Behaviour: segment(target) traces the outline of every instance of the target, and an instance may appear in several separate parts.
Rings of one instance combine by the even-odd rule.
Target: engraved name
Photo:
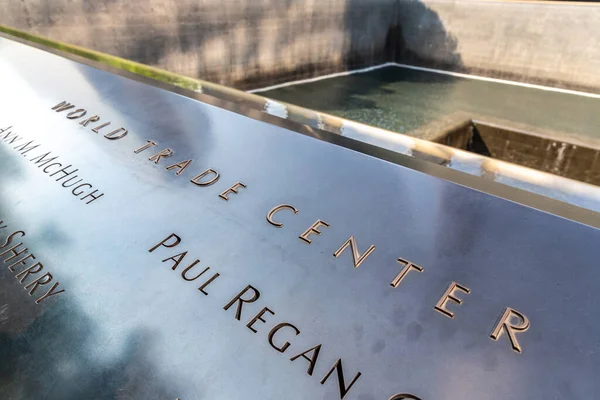
[[[267,321],[275,317],[274,307],[261,304],[262,307],[256,308],[256,304],[250,305],[257,302],[261,296],[260,290],[249,284],[240,291],[231,297],[223,306],[223,310],[232,313],[233,318],[239,321],[243,320],[247,329],[256,334],[261,330],[265,336],[265,340],[275,351],[288,357],[291,362],[297,362],[301,359],[307,363],[306,372],[309,376],[313,376],[319,360],[323,344],[316,341],[317,344],[308,348],[299,348],[288,341],[301,334],[301,328],[285,319],[280,319],[275,322]],[[192,256],[188,257],[188,250],[184,250],[163,259],[162,262],[169,265],[172,271],[176,271],[184,282],[192,282],[197,281],[197,291],[208,296],[207,287],[222,275],[217,272],[210,274],[211,267],[199,265],[200,260]],[[338,358],[323,375],[319,382],[323,386],[334,374],[337,379],[331,379],[337,382],[340,399],[345,397],[361,376],[361,372],[356,373],[346,382],[342,358]],[[157,251],[161,253],[180,246],[182,240],[179,235],[172,233],[148,249],[150,253]],[[267,329],[260,329],[261,324],[269,324]],[[402,398],[406,399],[421,400],[414,396]],[[248,312],[252,312],[252,316],[248,317]],[[254,306],[254,310],[249,310]]]
[[[65,292],[65,289],[59,289],[59,282],[55,280],[52,274],[44,269],[44,265],[40,261],[35,261],[37,258],[26,246],[22,240],[26,235],[25,231],[20,230],[7,234],[4,243],[0,245],[0,261],[8,270],[12,272],[17,280],[29,294],[29,296],[36,296],[35,303],[40,304],[50,298]],[[7,227],[4,221],[0,221],[0,234],[4,233]]]
[[[56,182],[60,182],[61,187],[68,189],[72,195],[78,198],[86,204],[90,204],[105,195],[97,189],[90,183],[81,178],[76,174],[79,170],[73,167],[73,165],[57,161],[60,157],[52,154],[52,151],[43,152],[39,151],[40,144],[36,144],[33,140],[29,141],[13,132],[12,126],[0,130],[0,140],[11,147],[29,160],[35,166],[50,177]]]

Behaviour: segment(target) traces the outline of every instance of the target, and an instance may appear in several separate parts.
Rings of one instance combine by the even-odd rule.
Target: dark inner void
[[[483,121],[472,120],[461,127],[448,131],[446,135],[438,138],[436,142],[490,157],[592,184],[600,185],[600,149],[536,134],[512,129],[508,127],[487,123]]]

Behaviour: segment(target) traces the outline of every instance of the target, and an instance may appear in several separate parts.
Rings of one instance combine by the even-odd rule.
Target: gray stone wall
[[[406,50],[397,60],[417,64],[472,73],[487,76],[575,89],[600,92],[600,8],[600,4],[539,1],[441,0],[399,0],[398,15]]]
[[[246,89],[373,65],[388,61],[396,61],[560,87],[600,91],[600,5],[524,1],[456,0],[42,0],[0,0],[0,24],[166,69],[176,73]]]
[[[396,0],[102,0],[0,0],[0,24],[166,69],[176,73],[243,88],[257,87],[293,79],[300,79],[385,62],[389,57],[385,50],[389,26],[395,22]]]

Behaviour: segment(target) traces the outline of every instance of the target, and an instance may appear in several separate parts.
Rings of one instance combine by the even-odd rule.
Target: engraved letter
[[[28,289],[32,287],[29,293],[30,297],[36,291],[38,286],[44,285],[50,282],[53,278],[51,274],[50,273],[46,273],[44,274],[28,284],[24,286],[24,289]]]
[[[73,171],[67,171],[68,168],[72,167],[72,165],[68,165],[68,166],[62,168],[51,174],[49,175],[52,177],[57,174],[60,173],[64,174],[60,177],[55,180],[58,181],[59,181],[72,174],[78,171],[78,169],[74,169]]]
[[[53,157],[46,160],[45,157],[49,155],[50,155],[51,152],[48,152],[44,154],[33,158],[29,160],[31,161],[38,160],[34,162],[35,165],[39,164],[41,164],[37,167],[40,168],[46,164],[58,158],[58,156]]]
[[[104,195],[104,193],[98,194],[100,195],[95,195],[96,191],[97,192],[99,191],[97,189],[89,193],[85,196],[80,199],[83,200],[87,198],[87,197],[91,197],[92,199],[86,202],[86,204],[90,204],[92,202],[96,200]]]
[[[49,173],[49,171],[47,171],[47,169],[54,166],[54,165],[58,165],[60,169],[61,166],[62,168],[62,164],[60,163],[54,163],[47,165],[43,170],[44,173]]]
[[[504,311],[496,326],[490,336],[493,340],[497,340],[505,330],[510,340],[513,350],[519,353],[522,353],[522,349],[516,338],[515,332],[523,332],[527,331],[530,325],[529,319],[521,313],[511,308],[507,307]],[[521,320],[518,324],[513,324],[511,321],[515,316]],[[503,326],[504,330],[502,330]]]
[[[359,254],[354,236],[351,236],[340,248],[333,253],[333,256],[337,258],[343,251],[343,250],[349,246],[351,247],[353,257],[354,267],[358,268],[363,261],[375,250],[375,246],[371,245],[365,252],[362,256]]]
[[[174,271],[187,254],[188,252],[189,251],[185,251],[183,252],[175,255],[165,259],[161,261],[163,262],[167,262],[165,261],[170,260],[174,261],[174,263],[171,268]],[[196,260],[191,266],[192,266],[200,260]]]
[[[309,361],[309,365],[307,370],[307,374],[311,376],[314,370],[315,365],[322,345],[320,344],[319,344],[305,351],[300,353],[297,355],[289,359],[292,361],[294,361],[300,357],[301,357]],[[305,354],[312,352],[313,352],[312,356],[310,358]]]
[[[172,233],[163,240],[147,251],[152,252],[155,250],[160,246],[166,247],[169,248],[175,247],[177,245],[181,242],[181,238],[177,235],[173,233]],[[171,242],[167,242],[171,239],[175,239]]]
[[[208,279],[205,283],[198,288],[198,291],[202,292],[204,295],[208,295],[208,293],[203,290],[216,279],[221,275],[219,273],[215,273],[212,277]],[[211,267],[207,267],[202,273],[202,274],[207,270]]]
[[[116,140],[120,139],[124,137],[128,134],[128,130],[125,129],[121,127],[121,128],[115,130],[104,135],[104,137],[110,140]]]
[[[195,265],[199,263],[199,260],[197,259],[184,269],[181,274],[182,278],[187,281],[192,281],[198,278],[210,269],[210,267],[207,267],[195,276],[192,278],[188,278],[187,273],[192,269],[193,269]]]
[[[286,342],[280,347],[276,346],[273,342],[273,338],[276,333],[281,329],[287,326],[288,327],[292,328],[295,332],[296,336],[300,334],[300,332],[297,327],[289,323],[284,322],[277,325],[272,329],[271,330],[268,335],[268,341],[271,346],[278,351],[282,353],[284,353],[289,346],[290,346],[290,342]]]
[[[54,290],[59,286],[59,282],[55,282],[48,292],[34,302],[37,304],[39,304],[44,300],[52,296],[57,295],[66,291],[63,289],[55,292]]]
[[[21,237],[23,237],[26,235],[24,231],[17,231],[10,234],[5,241],[5,242],[0,248],[2,248],[6,246],[11,243],[12,243],[12,240],[15,235],[20,234]]]
[[[76,190],[84,186],[86,186],[90,188],[92,187],[92,185],[88,183],[84,183],[77,186],[72,190],[72,194],[76,196],[78,196],[84,193],[84,192],[85,191],[81,190],[76,193],[75,194],[75,190]]]
[[[248,187],[244,184],[240,182],[237,182],[228,189],[219,195],[219,197],[226,201],[229,201],[228,194],[233,193],[238,194],[238,190],[236,190],[240,188],[244,188]]]
[[[220,175],[218,172],[212,169],[208,169],[191,179],[191,182],[199,186],[207,186],[211,185],[217,181],[219,179]],[[214,176],[210,179],[208,181],[200,182],[201,179],[208,175],[209,174],[213,174]]]
[[[26,248],[19,250],[14,250],[17,249],[24,244],[21,242],[9,248],[0,254],[0,258],[5,256],[7,253],[12,252],[12,255],[4,260],[3,263],[6,263],[11,260],[22,254],[27,252],[29,250]]]
[[[420,266],[412,263],[412,262],[405,260],[399,257],[397,261],[401,264],[405,264],[402,270],[393,280],[390,284],[393,288],[395,288],[399,286],[399,285],[406,276],[410,271],[412,269],[417,270],[415,271],[422,272],[424,268]]]
[[[95,133],[99,133],[100,130],[107,126],[111,124],[111,122],[107,122],[100,125],[95,127],[96,128],[92,128],[92,131]]]
[[[35,257],[32,253],[28,254],[22,258],[9,265],[8,268],[10,271],[15,272],[15,271],[14,267],[18,264],[20,264],[23,266],[27,265],[26,264],[25,261],[28,259],[35,259]]]
[[[67,118],[70,119],[77,119],[83,117],[85,114],[86,116],[87,111],[83,109],[78,109],[76,110],[71,112],[67,114]]]
[[[454,313],[446,309],[446,305],[449,300],[451,300],[460,305],[462,303],[462,299],[457,298],[455,295],[455,291],[459,290],[467,294],[470,293],[470,289],[467,288],[455,282],[452,282],[447,289],[434,308],[436,310],[450,318],[454,318]]]
[[[263,318],[262,318],[266,311],[272,315],[275,315],[275,313],[267,307],[264,307],[261,311],[254,316],[246,325],[249,329],[255,333],[257,333],[257,330],[253,328],[253,326],[257,321],[266,322]]]
[[[249,285],[238,294],[229,302],[224,306],[224,310],[228,310],[235,302],[238,302],[235,318],[239,321],[241,317],[242,305],[244,303],[252,303],[256,301],[260,297],[260,293],[257,289],[250,285]],[[252,290],[253,292],[251,299],[245,299],[241,297],[249,290]]]
[[[135,154],[137,154],[151,147],[157,146],[156,145],[155,141],[147,140],[147,143],[141,147],[135,150],[134,151]]]
[[[14,148],[22,153],[23,155],[32,150],[40,146],[39,145],[39,144],[34,146],[30,146],[33,142],[34,141],[29,141],[29,142],[17,146]]]
[[[28,276],[34,274],[41,272],[43,270],[43,266],[41,263],[37,262],[15,276],[16,279],[22,278],[18,281],[21,283],[24,283]]]
[[[338,359],[331,369],[326,374],[320,382],[323,385],[335,369],[336,370],[338,379],[338,383],[340,394],[340,399],[343,399],[348,392],[361,375],[361,372],[358,372],[346,388],[343,373],[342,360]]]
[[[294,214],[298,214],[299,212],[296,208],[290,205],[286,204],[281,204],[271,209],[268,213],[266,217],[267,221],[271,224],[279,228],[281,228],[284,224],[274,221],[272,218],[274,214],[283,209],[288,209],[293,210]]]
[[[176,168],[178,169],[176,173],[176,175],[180,175],[189,165],[192,161],[193,160],[185,160],[172,165],[166,167],[167,170],[175,169]]]
[[[158,164],[161,158],[166,157],[164,158],[169,157],[173,154],[172,150],[167,148],[168,149],[164,149],[159,152],[148,158],[148,160],[153,161],[154,161],[155,164]]]
[[[329,226],[331,225],[326,222],[319,219],[298,237],[310,245],[312,242],[312,240],[308,238],[312,233],[319,235],[322,233],[318,228],[322,226],[327,227],[331,227]]]
[[[100,117],[97,115],[93,115],[95,116],[90,117],[87,119],[80,122],[79,124],[85,127],[87,127],[88,124],[92,122],[96,122],[100,120]]]
[[[61,112],[68,109],[74,108],[74,105],[70,105],[72,104],[65,102],[67,101],[62,101],[62,102],[51,108],[57,112]]]
[[[391,399],[388,400],[421,400],[421,399],[413,395],[404,393],[400,393],[402,394],[397,394],[389,398]]]

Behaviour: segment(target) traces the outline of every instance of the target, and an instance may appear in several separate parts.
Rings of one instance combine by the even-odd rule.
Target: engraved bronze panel
[[[301,126],[205,96],[95,67],[0,37],[0,399],[290,399],[417,400],[596,399],[600,393],[600,269],[600,220],[597,214],[496,184],[491,184],[348,139]]]

